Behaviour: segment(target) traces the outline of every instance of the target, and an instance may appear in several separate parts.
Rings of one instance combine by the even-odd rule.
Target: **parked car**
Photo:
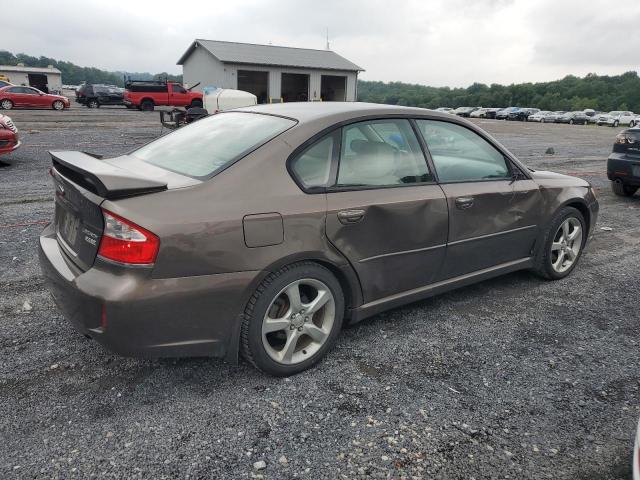
[[[547,111],[538,111],[540,112],[533,113],[528,116],[527,121],[534,122],[539,122],[543,123],[546,116],[552,113],[553,112]]]
[[[498,119],[502,120],[506,120],[506,119],[510,113],[519,109],[519,107],[508,107],[503,109],[496,112],[495,118]]]
[[[640,125],[640,115],[635,115],[633,119],[629,122],[629,127],[632,128],[635,126]]]
[[[502,108],[488,108],[485,114],[484,118],[491,119],[495,119],[498,112],[502,110]]]
[[[527,121],[528,117],[533,114],[539,112],[539,109],[535,108],[519,108],[508,113],[506,120],[515,121]]]
[[[475,118],[495,118],[495,116],[496,112],[500,110],[499,108],[480,108],[473,111],[470,115],[470,117]]]
[[[20,147],[19,133],[17,128],[10,117],[0,114],[0,155],[11,153]]]
[[[612,152],[608,158],[607,165],[607,177],[611,182],[612,190],[616,195],[625,196],[633,196],[637,191],[640,186],[640,127],[634,127],[623,131],[617,135],[614,143]]]
[[[612,111],[607,114],[602,114],[598,117],[597,124],[598,126],[605,125],[616,127],[620,125],[629,125],[631,121],[635,120],[636,115],[632,112],[628,111]]]
[[[564,111],[553,111],[548,114],[545,118],[545,123],[556,123],[558,119],[566,113],[568,113]]]
[[[472,112],[478,109],[478,107],[459,107],[452,112],[459,116],[464,117],[469,117]]]
[[[454,109],[449,107],[440,107],[435,110],[435,111],[439,112],[448,113],[452,113]]]
[[[91,108],[98,108],[102,105],[123,105],[124,95],[124,90],[118,87],[99,84],[82,84],[76,91],[76,102]]]
[[[66,97],[58,95],[46,94],[32,87],[20,86],[13,85],[0,88],[0,108],[7,110],[14,108],[52,108],[55,110],[63,110],[70,107],[70,102]]]
[[[311,367],[330,349],[345,322],[356,322],[384,310],[508,272],[529,268],[548,279],[564,279],[575,267],[597,220],[598,206],[592,187],[581,178],[528,169],[487,133],[464,119],[424,109],[345,102],[258,105],[212,115],[162,137],[120,157],[99,159],[84,152],[51,151],[56,214],[41,234],[39,245],[42,270],[58,306],[79,331],[121,354],[151,356],[221,356],[236,362],[239,350],[250,363],[273,375],[289,375]],[[425,159],[422,143],[429,148],[430,157]]]
[[[123,104],[131,108],[137,108],[144,111],[153,111],[156,106],[193,107],[203,108],[203,94],[199,92],[194,92],[175,82],[147,81],[131,81],[126,83],[125,87]]]
[[[582,112],[576,112],[568,112],[560,116],[556,119],[556,123],[576,124],[587,125],[589,122],[589,117]]]

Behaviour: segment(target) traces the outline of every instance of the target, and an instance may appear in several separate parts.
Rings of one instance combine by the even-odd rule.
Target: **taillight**
[[[159,238],[151,232],[113,213],[103,209],[104,225],[104,231],[100,243],[98,254],[102,257],[114,261],[127,264],[151,264],[155,262],[159,248],[160,242]]]
[[[634,143],[634,139],[627,135],[623,133],[616,135],[615,143],[619,144],[623,144],[627,143],[631,144]]]

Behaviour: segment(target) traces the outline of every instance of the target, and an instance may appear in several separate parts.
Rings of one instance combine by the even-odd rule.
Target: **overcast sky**
[[[637,69],[640,49],[640,0],[284,0],[195,0],[177,1],[145,0],[121,1],[65,0],[47,1],[22,0],[11,2],[11,15],[2,22],[0,49],[65,60],[81,65],[115,70],[181,73],[176,61],[195,38],[257,43],[321,49],[325,47],[325,30],[329,28],[331,49],[364,68],[363,80],[393,80],[437,86],[467,86],[474,82],[502,84],[559,79],[568,74],[583,75],[587,73],[614,74]]]

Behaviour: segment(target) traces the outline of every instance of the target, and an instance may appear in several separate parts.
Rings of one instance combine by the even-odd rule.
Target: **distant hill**
[[[431,87],[400,82],[358,81],[358,101],[413,106],[428,108],[470,106],[497,107],[517,106],[539,108],[545,110],[581,110],[589,108],[603,111],[620,110],[631,110],[640,113],[640,79],[634,70],[617,76],[602,76],[595,74],[589,74],[583,78],[570,75],[560,80],[548,82],[513,84],[508,86],[496,84],[488,85],[476,83],[467,88]]]
[[[182,75],[171,75],[166,73],[154,74],[146,72],[127,72],[121,71],[115,72],[111,72],[91,67],[81,67],[70,62],[62,61],[42,56],[36,57],[21,53],[15,54],[4,50],[0,50],[0,65],[16,65],[20,62],[26,66],[39,67],[46,67],[50,64],[62,72],[62,82],[67,85],[77,85],[83,82],[112,84],[120,86],[124,86],[124,79],[125,75],[133,79],[147,80],[158,79],[165,79],[182,82]]]

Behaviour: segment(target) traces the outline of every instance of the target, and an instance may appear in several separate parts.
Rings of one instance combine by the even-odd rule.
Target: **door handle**
[[[352,210],[347,210],[339,211],[337,214],[339,221],[344,224],[351,224],[359,222],[363,218],[365,214],[365,210],[359,209]]]
[[[474,198],[472,197],[460,197],[456,198],[455,203],[457,208],[462,210],[467,209],[473,206],[474,202]]]

